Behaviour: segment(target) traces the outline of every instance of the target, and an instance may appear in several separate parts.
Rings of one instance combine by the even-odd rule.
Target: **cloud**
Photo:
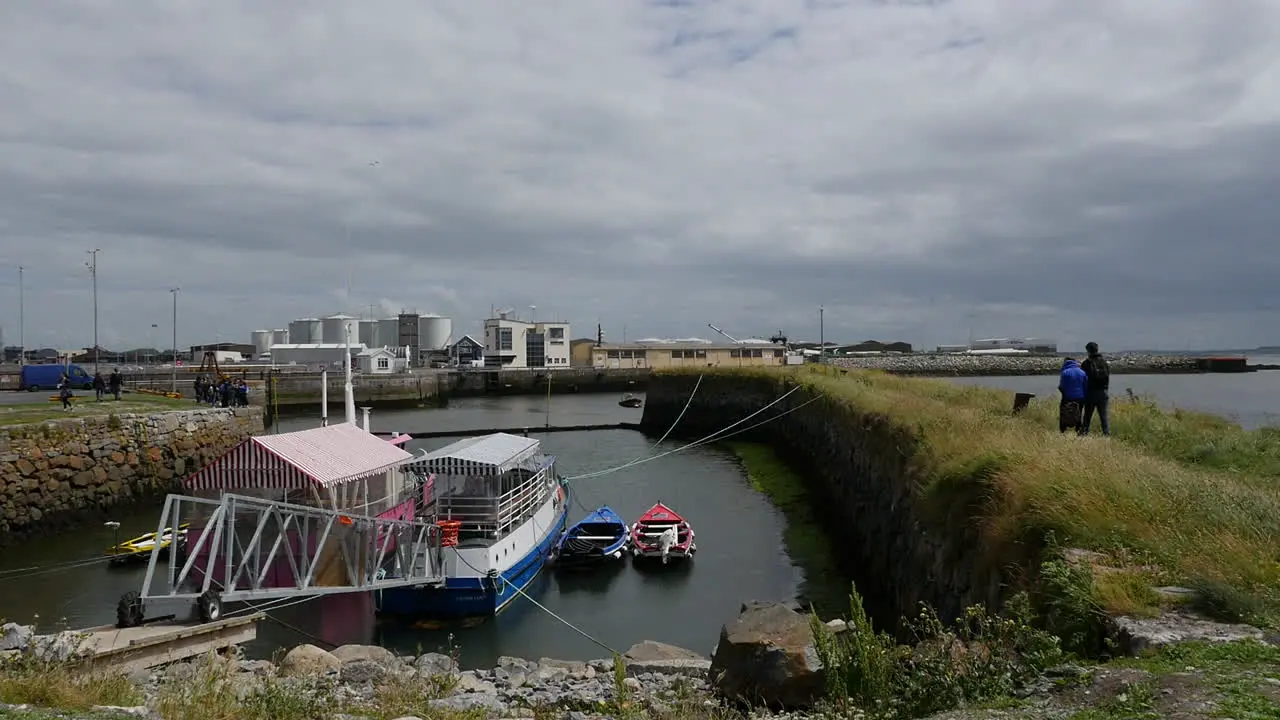
[[[84,345],[92,339],[92,302],[84,251],[99,247],[99,333],[105,344],[131,346],[172,331],[172,286],[178,292],[179,344],[234,338],[299,317],[412,308],[454,316],[457,334],[474,331],[491,306],[527,308],[568,318],[587,336],[599,320],[613,337],[709,335],[708,321],[735,335],[816,337],[820,304],[828,337],[904,339],[921,345],[961,341],[970,333],[1054,336],[1065,346],[1095,339],[1107,346],[1248,346],[1274,343],[1280,254],[1268,250],[1280,217],[1273,194],[1280,172],[1279,6],[1269,0],[1211,3],[1189,0],[916,0],[669,0],[628,3],[540,2],[195,2],[146,0],[114,5],[52,0],[7,5],[0,12],[0,255],[6,342],[16,341],[17,264],[24,265],[27,342]]]

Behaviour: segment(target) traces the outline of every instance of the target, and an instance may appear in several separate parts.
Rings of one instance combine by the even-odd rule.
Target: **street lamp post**
[[[177,352],[176,339],[177,317],[177,298],[180,287],[174,287],[169,289],[172,295],[173,316],[171,363],[172,370],[171,389],[171,393],[176,393],[177,381]]]
[[[24,266],[18,265],[19,303],[19,366],[25,365],[25,348],[24,325],[24,278],[23,280]]]
[[[85,264],[90,270],[92,281],[93,303],[93,330],[94,352],[94,362],[95,376],[99,370],[98,314],[97,293],[97,278],[96,274],[97,266],[97,255],[101,250],[96,248],[87,252],[91,257],[91,262]]]
[[[825,344],[824,321],[824,307],[820,305],[819,310],[820,338],[820,355],[819,360],[820,364],[825,363]]]

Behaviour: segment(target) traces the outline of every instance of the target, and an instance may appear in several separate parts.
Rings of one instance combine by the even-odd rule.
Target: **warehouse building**
[[[593,367],[601,369],[614,369],[694,367],[784,366],[787,361],[785,348],[771,343],[749,343],[733,344],[693,343],[674,341],[659,342],[591,345],[590,349]]]

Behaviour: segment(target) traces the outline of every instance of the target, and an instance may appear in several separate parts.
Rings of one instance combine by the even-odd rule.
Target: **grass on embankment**
[[[1040,401],[1018,416],[1011,415],[1012,393],[933,380],[896,377],[873,371],[844,373],[812,366],[794,369],[715,369],[714,375],[779,380],[787,376],[860,414],[881,416],[917,440],[912,460],[923,505],[943,508],[961,499],[981,498],[984,551],[1000,559],[1017,558],[1028,539],[1047,540],[1103,553],[1102,562],[1125,570],[1094,574],[1100,601],[1113,613],[1148,611],[1155,598],[1151,586],[1188,583],[1210,593],[1220,614],[1272,626],[1280,625],[1280,487],[1268,474],[1280,454],[1276,431],[1246,431],[1199,413],[1165,413],[1149,403],[1112,399],[1112,439],[1058,434],[1053,400]],[[695,375],[705,371],[693,370],[667,371]]]
[[[81,391],[73,399],[74,410],[68,411],[62,410],[60,401],[56,399],[41,403],[5,404],[0,398],[0,427],[79,417],[103,415],[143,414],[172,409],[200,409],[193,401],[139,393],[124,394],[119,402],[109,396],[101,402],[96,401],[92,392]]]

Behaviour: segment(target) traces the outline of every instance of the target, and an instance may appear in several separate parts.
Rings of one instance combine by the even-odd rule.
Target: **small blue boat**
[[[553,548],[552,557],[560,565],[592,563],[623,558],[629,541],[629,527],[617,513],[607,506],[602,506],[567,529]]]

